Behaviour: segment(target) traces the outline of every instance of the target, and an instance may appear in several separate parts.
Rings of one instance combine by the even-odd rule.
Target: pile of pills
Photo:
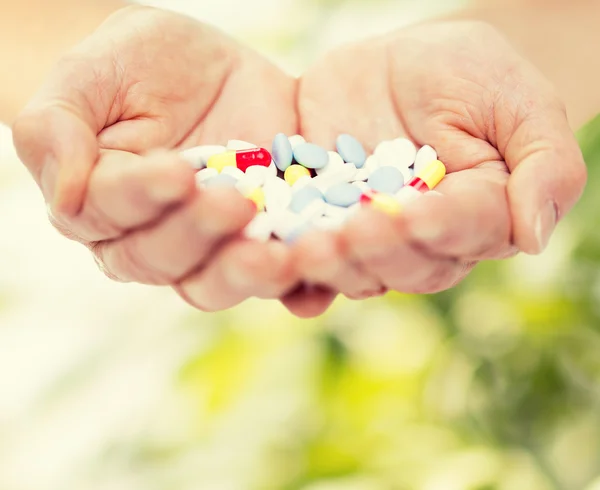
[[[245,230],[246,237],[262,241],[274,238],[291,242],[310,229],[337,230],[362,206],[369,206],[392,215],[399,213],[403,206],[436,187],[446,174],[445,166],[437,158],[436,151],[430,146],[416,147],[410,140],[403,138],[381,142],[371,156],[367,155],[362,144],[351,135],[343,134],[336,139],[336,151],[329,151],[317,145],[306,142],[302,136],[278,134],[274,139],[271,152],[244,141],[232,140],[225,146],[200,146],[183,151],[182,155],[197,171],[198,186],[233,186],[255,203],[259,212]]]

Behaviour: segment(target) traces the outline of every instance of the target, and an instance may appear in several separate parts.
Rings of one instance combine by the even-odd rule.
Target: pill
[[[263,191],[261,188],[257,188],[246,194],[246,197],[253,202],[256,206],[258,212],[261,212],[265,210],[265,196]]]
[[[359,201],[362,193],[360,189],[349,183],[341,183],[333,186],[328,189],[325,194],[325,199],[327,203],[342,207],[348,207]]]
[[[368,180],[372,172],[365,168],[363,168],[358,170],[352,179],[353,182],[359,181],[363,181],[363,182]]]
[[[414,164],[416,158],[417,150],[413,142],[405,138],[399,138],[393,141],[393,147],[395,151],[398,164],[404,167],[408,167]]]
[[[329,161],[329,156],[326,150],[317,145],[309,143],[304,143],[295,147],[293,151],[296,162],[307,168],[313,169],[317,169],[325,167]]]
[[[368,157],[362,170],[364,170],[368,171],[372,173],[373,172],[381,166],[381,163],[379,159],[376,155],[372,155]]]
[[[404,178],[401,172],[396,167],[390,166],[385,166],[378,169],[369,177],[368,184],[370,188],[378,192],[384,193],[393,194],[403,187],[404,183]]]
[[[446,175],[446,169],[443,163],[438,160],[431,162],[412,179],[406,184],[422,192],[426,192],[434,189]]]
[[[401,212],[402,206],[394,197],[387,194],[371,191],[362,195],[359,202],[363,205],[367,205],[389,215],[396,215]]]
[[[289,207],[293,212],[298,213],[302,212],[308,205],[315,200],[323,201],[324,197],[321,191],[310,185],[304,187],[293,193],[291,201]]]
[[[276,237],[282,240],[286,240],[293,235],[296,230],[302,230],[306,224],[306,220],[300,215],[287,210],[280,210],[272,215],[274,220],[273,233]]]
[[[214,145],[206,145],[204,146],[199,146],[187,149],[181,152],[180,155],[183,159],[190,163],[193,168],[197,169],[201,169],[205,168],[210,157],[217,154],[226,152],[226,148],[224,146]]]
[[[284,171],[293,163],[293,150],[288,137],[284,133],[279,133],[274,138],[272,146],[272,154],[273,160],[279,170]]]
[[[395,199],[390,195],[378,193],[373,198],[371,202],[372,207],[389,215],[396,215],[400,213],[402,208],[401,204]]]
[[[312,178],[309,176],[302,176],[293,184],[292,188],[292,192],[295,192],[300,189],[304,187],[312,182]]]
[[[229,175],[233,177],[238,181],[239,179],[243,178],[245,174],[241,170],[236,167],[226,167],[222,170],[221,174],[224,174]]]
[[[284,174],[284,178],[287,183],[291,186],[295,184],[300,178],[305,177],[310,177],[310,171],[305,167],[301,165],[295,164],[288,167]]]
[[[242,171],[245,172],[249,167],[257,165],[268,167],[272,162],[271,156],[269,152],[262,148],[255,148],[255,149],[236,151],[229,151],[211,156],[208,161],[207,166],[209,168],[213,168],[220,172],[226,167],[236,167]]]
[[[306,143],[306,140],[300,135],[294,135],[288,138],[288,139],[293,151],[298,145],[300,145]]]
[[[292,194],[290,186],[283,180],[278,177],[269,176],[264,185],[263,190],[265,197],[265,205],[268,212],[274,211],[277,212],[286,209],[289,205],[292,198]]]
[[[399,190],[394,196],[398,202],[402,205],[406,205],[414,201],[419,198],[423,194],[418,190],[414,186],[406,185]]]
[[[207,180],[203,183],[208,187],[215,187],[220,186],[227,187],[236,185],[237,181],[235,178],[230,175],[224,174],[220,174]]]
[[[320,169],[316,169],[317,176],[321,175],[337,170],[342,167],[345,163],[341,156],[337,152],[329,151],[328,154],[329,159],[327,165]]]
[[[238,151],[254,149],[258,148],[256,145],[245,141],[239,140],[229,140],[226,146],[227,150],[234,151]]]
[[[356,181],[351,184],[362,190],[360,191],[363,192],[367,192],[372,189],[371,188],[366,182],[360,181]]]
[[[205,168],[196,173],[196,182],[199,184],[219,175],[217,171],[215,169],[209,168]]]
[[[268,171],[268,174],[272,176],[277,176],[278,174],[278,170],[274,162],[273,162],[267,167]]]
[[[348,208],[342,207],[336,205],[330,204],[326,204],[326,205],[323,211],[323,215],[343,222],[346,220],[348,212]]]
[[[323,216],[325,210],[326,204],[322,199],[316,199],[311,202],[306,206],[302,210],[300,213],[304,219],[310,222],[316,218]]]
[[[243,233],[246,238],[264,242],[268,241],[273,232],[273,220],[272,216],[266,213],[261,213],[256,215],[253,219],[245,228]]]
[[[256,179],[259,183],[258,186],[262,186],[268,177],[272,175],[272,173],[269,168],[259,165],[250,166],[246,171],[244,175],[250,178]]]
[[[375,150],[375,154],[380,162],[380,166],[397,166],[408,167],[413,164],[416,156],[416,147],[411,141],[405,138],[400,138],[390,141],[384,141],[377,146]]]
[[[429,145],[426,145],[421,148],[417,152],[414,164],[414,168],[417,173],[424,169],[428,164],[438,159],[436,151]]]
[[[354,164],[358,168],[362,168],[366,160],[366,153],[362,144],[349,134],[341,134],[336,141],[336,147],[338,152],[345,162]]]

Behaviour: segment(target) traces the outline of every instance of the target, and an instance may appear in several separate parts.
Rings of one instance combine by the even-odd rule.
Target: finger
[[[90,242],[116,239],[128,230],[146,225],[156,220],[174,206],[183,202],[193,195],[195,187],[195,174],[193,169],[175,153],[160,152],[144,157],[127,152],[104,151],[98,163],[91,174],[83,206],[80,212],[76,217],[68,219],[54,218],[54,224],[64,233],[76,237],[79,241]]]
[[[98,157],[97,133],[106,125],[111,105],[117,90],[118,75],[114,72],[115,67],[101,60],[94,60],[94,67],[75,56],[62,60],[51,73],[45,85],[15,121],[13,127],[13,140],[19,156],[40,186],[54,215],[75,216],[83,204],[87,180]],[[98,73],[102,73],[102,90],[98,88]]]
[[[420,249],[435,257],[446,258],[459,258],[467,260],[476,260],[504,258],[515,253],[515,248],[511,245],[512,227],[510,210],[506,197],[506,183],[509,177],[503,162],[492,162],[483,166],[448,175],[434,192],[427,193],[417,200],[406,206],[401,217],[410,241],[417,244]]]
[[[337,297],[337,293],[329,289],[318,286],[302,284],[294,290],[282,298],[282,303],[291,313],[300,318],[308,319],[317,317],[325,313]]]
[[[554,100],[547,102],[536,98],[535,107],[522,115],[515,130],[508,139],[504,153],[507,164],[513,173],[508,184],[508,193],[513,219],[515,244],[526,253],[534,254],[542,252],[546,247],[558,222],[574,205],[582,195],[587,177],[587,171],[581,151],[569,125],[564,108]]]
[[[431,293],[441,291],[452,287],[464,276],[465,264],[454,259],[442,259],[429,256],[410,243],[408,233],[400,219],[395,219],[377,211],[366,209],[359,212],[347,225],[343,232],[343,237],[347,245],[350,256],[383,283],[387,288],[407,293]]]
[[[279,298],[292,288],[297,281],[297,274],[293,266],[289,248],[282,243],[275,241],[263,243],[240,239],[235,240],[224,246],[207,266],[179,283],[176,289],[187,302],[204,311],[218,311],[230,308],[251,297],[267,299]]]
[[[294,247],[294,260],[302,274],[303,280],[307,283],[326,287],[335,291],[339,291],[350,298],[364,298],[373,295],[382,290],[382,285],[378,280],[361,270],[349,261],[347,253],[338,234],[322,231],[313,231],[300,238]]]
[[[255,205],[233,189],[225,188],[204,189],[188,202],[174,210],[154,225],[134,231],[120,239],[96,244],[93,250],[104,272],[114,279],[126,282],[132,281],[150,284],[173,284],[201,265],[210,257],[214,248],[224,240],[239,233],[252,218],[256,211]]]

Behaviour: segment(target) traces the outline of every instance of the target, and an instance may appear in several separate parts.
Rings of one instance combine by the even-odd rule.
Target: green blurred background
[[[578,133],[590,171],[590,187],[576,209],[560,227],[545,255],[481,264],[461,286],[440,295],[419,297],[391,294],[385,298],[359,302],[341,300],[322,318],[312,321],[294,320],[276,303],[253,301],[226,313],[208,315],[192,311],[164,290],[112,284],[100,276],[83,250],[54,235],[44,217],[38,194],[9,147],[9,134],[4,131],[0,170],[0,214],[10,216],[0,248],[0,489],[119,490],[600,490],[600,226],[600,118]],[[209,2],[205,10],[185,2],[153,2],[213,20],[262,49],[292,71],[299,71],[318,51],[366,33],[363,24],[373,25],[372,33],[407,23],[458,4],[370,1],[262,1],[241,8],[238,2]],[[272,18],[294,18],[293,25],[274,24]],[[249,17],[226,9],[248,8]]]

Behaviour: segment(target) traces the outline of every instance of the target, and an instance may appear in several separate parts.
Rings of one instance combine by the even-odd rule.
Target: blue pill
[[[330,204],[342,207],[348,207],[359,202],[363,192],[358,187],[348,183],[340,183],[329,188],[325,195],[326,202]]]
[[[285,134],[279,133],[274,138],[272,146],[272,157],[278,169],[284,172],[292,163],[293,159],[293,150],[288,138]]]
[[[236,185],[237,181],[233,176],[226,174],[220,174],[207,180],[204,184],[208,187],[214,187],[219,186],[232,187]]]
[[[369,178],[367,184],[375,191],[390,194],[394,194],[402,188],[404,184],[404,177],[401,171],[394,167],[390,166],[384,166],[374,171]]]
[[[364,165],[367,157],[364,148],[360,142],[349,134],[342,134],[337,139],[336,145],[337,151],[346,163],[353,163],[358,168],[362,168]]]
[[[323,199],[323,195],[321,191],[309,184],[304,186],[294,193],[290,205],[290,210],[296,213],[300,213],[311,203],[315,200],[319,199]]]
[[[314,144],[308,143],[304,143],[297,146],[293,151],[294,159],[300,164],[309,169],[320,169],[326,166],[329,161],[329,156],[326,150]]]

